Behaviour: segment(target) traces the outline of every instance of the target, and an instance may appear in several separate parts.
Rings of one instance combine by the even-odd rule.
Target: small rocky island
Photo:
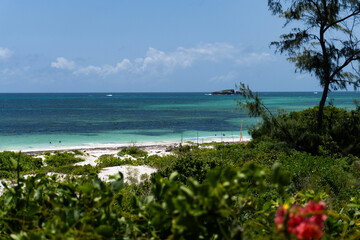
[[[234,95],[236,93],[234,89],[228,89],[226,90],[216,91],[211,93],[211,95]]]

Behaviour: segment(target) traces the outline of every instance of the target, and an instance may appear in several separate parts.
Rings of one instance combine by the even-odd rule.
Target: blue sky
[[[253,0],[183,0],[179,1],[167,0],[57,0],[0,0],[0,92],[174,92],[199,91],[203,92],[231,88],[240,81],[249,84],[251,88],[257,91],[312,91],[320,89],[318,82],[314,77],[294,72],[294,66],[286,61],[286,56],[276,54],[269,47],[270,42],[279,39],[280,34],[289,30],[282,28],[283,20],[271,15],[267,8],[267,1]]]

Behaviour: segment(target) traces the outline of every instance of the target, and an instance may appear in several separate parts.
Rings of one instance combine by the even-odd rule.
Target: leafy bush
[[[220,143],[214,144],[214,148],[189,148],[185,151],[178,151],[176,156],[168,156],[165,158],[170,158],[164,167],[157,172],[163,176],[169,177],[172,172],[177,171],[180,175],[179,179],[185,183],[188,177],[192,177],[201,183],[206,177],[208,171],[216,167],[235,166],[240,167],[244,165],[245,163],[250,162],[263,165],[269,168],[277,161],[280,156],[289,154],[290,151],[286,151],[286,149],[282,149],[282,145],[278,146],[267,142],[263,142],[260,144],[251,144],[253,143],[246,144],[242,143],[238,144],[226,144]],[[145,164],[147,164],[146,159],[145,160]]]
[[[303,206],[311,200],[326,202],[329,207],[325,210],[328,218],[325,222],[324,238],[329,239],[355,239],[359,236],[360,212],[359,170],[352,165],[359,159],[349,157],[315,156],[302,152],[281,148],[282,144],[274,142],[259,142],[261,143],[237,144],[229,145],[217,144],[212,148],[194,148],[176,155],[161,157],[157,156],[136,160],[124,160],[132,164],[142,164],[146,162],[164,167],[157,173],[153,174],[151,180],[137,185],[123,184],[122,175],[117,175],[112,183],[104,183],[95,175],[100,167],[66,165],[57,167],[48,166],[39,170],[55,169],[59,172],[76,175],[83,175],[83,177],[67,177],[61,181],[57,181],[57,176],[48,177],[40,174],[26,179],[19,179],[19,185],[13,184],[5,187],[5,191],[0,197],[0,237],[6,239],[22,239],[67,239],[71,238],[84,239],[255,239],[282,239],[287,236],[277,232],[274,220],[276,211],[280,205],[294,205]],[[100,164],[117,163],[120,158],[103,155]],[[175,168],[180,171],[174,173]]]
[[[57,167],[61,166],[70,165],[79,162],[84,161],[84,159],[76,157],[75,158],[75,154],[67,152],[59,153],[61,152],[56,152],[52,155],[47,155],[45,156],[45,160],[46,164],[53,167]]]
[[[176,159],[175,156],[169,155],[171,156],[162,156],[154,155],[136,159],[136,160],[128,158],[123,159],[121,158],[109,155],[101,155],[95,162],[97,163],[97,167],[101,168],[114,166],[131,165],[136,166],[141,165],[145,165],[161,169],[168,167],[172,162]]]
[[[76,150],[72,150],[72,152],[75,154],[73,155],[78,155],[83,156],[84,154],[84,153],[80,151],[75,149]]]
[[[0,152],[0,170],[5,171],[10,171],[8,172],[15,171],[16,169],[18,159],[19,161],[20,159],[20,171],[28,171],[36,169],[39,169],[42,165],[42,159],[40,158],[34,158],[30,155],[17,153],[8,151],[3,151],[5,152]]]
[[[360,171],[354,167],[352,159],[347,157],[339,158],[335,158],[319,156],[312,156],[306,153],[298,153],[290,156],[282,155],[279,159],[279,163],[291,174],[292,182],[295,187],[294,191],[298,191],[310,189],[316,192],[325,192],[332,197],[332,201],[337,202],[347,200],[353,195],[357,193],[357,190],[360,186],[358,180],[360,176]]]
[[[7,179],[15,177],[15,174],[12,172],[1,170],[0,171],[0,179]]]
[[[116,211],[116,204],[121,205],[122,197],[120,193],[123,183],[122,175],[120,173],[111,184],[106,184],[94,175],[88,178],[69,178],[64,180],[64,182],[57,182],[56,176],[50,177],[39,175],[25,179],[21,179],[20,184],[13,187],[5,186],[6,191],[0,199],[0,203],[3,207],[0,212],[0,232],[2,236],[9,238],[11,233],[12,239],[70,239],[74,238],[83,239],[101,239],[126,235],[126,225],[122,220],[122,213]]]
[[[12,187],[5,185],[5,192],[0,199],[0,204],[5,207],[0,210],[0,232],[5,236],[12,234],[12,238],[31,239],[67,239],[71,238],[90,239],[123,238],[131,239],[142,238],[154,238],[159,239],[184,237],[188,239],[209,238],[217,236],[221,238],[237,237],[241,236],[242,223],[239,218],[240,209],[249,209],[249,204],[237,205],[241,202],[248,203],[248,198],[231,198],[227,196],[246,196],[250,191],[260,193],[265,184],[264,179],[266,172],[260,167],[249,165],[240,171],[233,168],[228,168],[211,172],[208,177],[206,183],[200,184],[190,178],[187,186],[175,180],[175,174],[169,179],[157,177],[154,181],[149,193],[137,187],[124,186],[122,175],[117,175],[112,183],[106,184],[95,176],[80,178],[67,178],[60,182],[56,181],[56,176],[49,177],[41,175],[20,180],[20,184]],[[123,212],[125,204],[130,211]],[[142,189],[149,188],[144,184]]]
[[[132,165],[139,165],[139,164],[138,160],[133,160],[129,158],[121,159],[121,158],[109,155],[102,155],[95,161],[97,164],[96,166],[100,168],[110,167],[113,166]]]
[[[176,159],[167,167],[159,171],[158,173],[163,176],[169,177],[172,172],[179,172],[179,180],[184,183],[186,182],[189,177],[193,177],[195,179],[200,182],[204,181],[209,170],[210,170],[218,166],[224,166],[226,163],[226,161],[223,161],[219,158],[207,158],[208,155],[206,151],[202,150],[198,150],[197,152],[188,152],[178,155]]]
[[[147,152],[144,151],[137,148],[138,147],[132,146],[131,147],[125,148],[124,148],[118,153],[118,157],[119,156],[129,155],[132,156],[136,158],[142,157],[146,157],[147,156]]]
[[[186,153],[191,151],[191,149],[195,148],[195,146],[190,144],[185,145],[179,144],[181,145],[177,148],[179,149],[176,149],[178,153]]]
[[[81,166],[77,166],[71,165],[56,167],[58,168],[53,169],[54,172],[66,174],[81,175],[86,175],[97,174],[101,171],[100,170],[98,167],[94,167],[89,164]]]
[[[270,118],[264,119],[263,124],[257,129],[251,129],[251,135],[256,140],[261,140],[265,138],[270,138],[282,142],[286,142],[288,145],[301,151],[305,151],[314,154],[321,154],[325,155],[337,153],[349,154],[349,153],[360,156],[360,112],[354,111],[349,111],[331,106],[326,106],[324,109],[323,128],[320,132],[317,128],[317,117],[318,107],[308,109],[298,112],[293,112],[286,114],[282,114],[274,118]],[[282,128],[277,127],[280,124]]]
[[[212,239],[217,236],[221,239],[234,239],[241,238],[243,224],[239,216],[242,210],[246,209],[249,205],[243,203],[247,202],[247,198],[237,198],[240,196],[246,196],[249,192],[250,187],[254,187],[259,191],[264,188],[265,172],[262,168],[252,165],[248,165],[239,171],[233,168],[227,168],[215,170],[210,172],[203,184],[199,184],[196,180],[189,178],[186,186],[175,179],[181,176],[177,173],[172,173],[169,179],[157,177],[153,179],[153,185],[152,190],[145,207],[141,212],[148,220],[149,228],[156,238],[161,239]],[[137,237],[150,237],[141,232]]]
[[[163,169],[169,166],[176,160],[176,156],[172,155],[164,156],[155,155],[151,155],[151,156],[146,157],[143,159],[138,159],[137,162],[142,162],[140,163],[149,166],[154,167],[158,169]]]

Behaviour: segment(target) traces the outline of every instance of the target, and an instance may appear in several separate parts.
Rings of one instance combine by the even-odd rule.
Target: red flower
[[[324,222],[328,216],[323,212],[326,208],[326,204],[320,200],[319,204],[312,200],[305,205],[305,207],[294,205],[288,210],[289,207],[287,205],[279,207],[278,211],[276,213],[275,220],[277,231],[284,230],[300,239],[305,239],[303,240],[312,239],[319,239],[323,236]],[[286,228],[285,229],[284,222],[287,216],[288,216]]]
[[[313,239],[319,239],[323,236],[323,232],[321,228],[318,226],[314,224],[309,223],[308,221],[305,221],[301,223],[300,224],[296,229],[296,234],[293,234],[299,239],[304,239],[308,240]]]

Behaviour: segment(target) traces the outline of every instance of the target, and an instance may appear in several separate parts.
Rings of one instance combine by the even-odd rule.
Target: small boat
[[[319,93],[317,92],[316,90],[314,93],[315,95]]]
[[[113,94],[109,94],[105,96],[111,97],[112,95]]]

